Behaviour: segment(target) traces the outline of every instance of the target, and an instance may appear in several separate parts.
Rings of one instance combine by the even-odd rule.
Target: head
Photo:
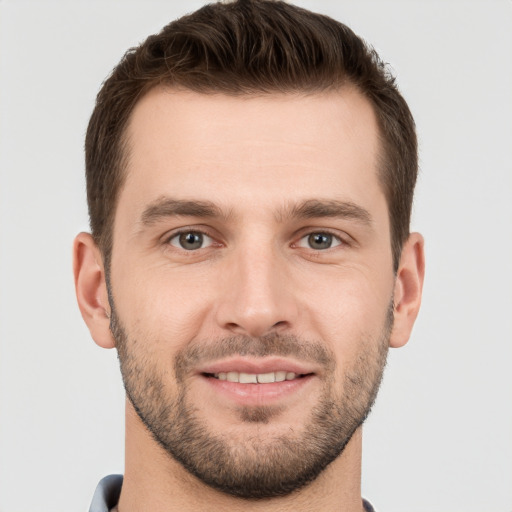
[[[345,25],[281,2],[243,1],[211,5],[172,23],[125,56],[102,87],[88,130],[86,145],[87,184],[92,236],[80,234],[75,245],[75,278],[80,309],[98,345],[117,348],[129,404],[153,441],[185,470],[213,488],[241,498],[266,498],[287,495],[316,480],[332,462],[340,460],[369,412],[381,381],[388,347],[406,343],[419,307],[423,270],[422,237],[409,233],[409,220],[417,166],[415,128],[409,109],[376,54]]]
[[[142,45],[128,51],[101,88],[86,135],[86,168],[88,204],[92,234],[101,249],[108,269],[112,247],[112,235],[118,197],[126,176],[126,165],[130,149],[126,130],[132,111],[139,100],[153,88],[160,86],[193,91],[208,95],[219,93],[235,96],[246,96],[279,93],[315,94],[337,90],[353,85],[372,105],[379,127],[379,181],[385,194],[389,211],[392,251],[395,271],[398,266],[402,245],[408,236],[414,189],[418,170],[417,145],[414,121],[407,104],[395,85],[395,80],[375,51],[348,27],[328,17],[305,10],[284,2],[268,0],[242,0],[237,2],[209,4],[195,12],[170,23],[159,33],[148,37]]]

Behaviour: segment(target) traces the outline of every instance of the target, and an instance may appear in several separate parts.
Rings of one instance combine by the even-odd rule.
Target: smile
[[[228,404],[233,402],[242,406],[255,406],[277,404],[284,405],[299,402],[317,381],[321,368],[318,364],[274,356],[259,358],[240,356],[235,356],[205,364],[196,370],[199,381],[206,385],[205,391],[210,394],[210,399],[217,403],[217,407]]]
[[[247,384],[268,384],[278,382],[291,381],[306,376],[303,374],[297,374],[293,372],[283,371],[278,371],[254,374],[252,373],[230,371],[228,372],[222,372],[211,374],[205,374],[209,377],[212,377],[222,381],[226,381],[234,383]]]

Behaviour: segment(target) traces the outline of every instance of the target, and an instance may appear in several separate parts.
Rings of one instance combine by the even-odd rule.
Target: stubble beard
[[[358,427],[365,421],[375,400],[385,367],[393,318],[392,306],[388,310],[385,322],[378,339],[361,340],[357,358],[346,372],[341,386],[334,386],[335,358],[323,343],[306,341],[293,336],[268,335],[260,338],[234,337],[218,340],[214,343],[195,343],[187,346],[175,355],[174,364],[177,392],[170,397],[164,374],[158,372],[156,364],[146,357],[138,357],[133,349],[135,344],[149,348],[151,340],[134,340],[129,337],[112,306],[111,330],[115,339],[125,390],[130,401],[141,420],[160,446],[193,475],[210,487],[232,496],[247,499],[261,499],[288,495],[316,479],[328,465],[340,455]],[[199,362],[236,354],[263,357],[268,355],[289,356],[323,365],[325,379],[320,398],[310,413],[301,431],[291,429],[285,434],[269,436],[265,428],[251,428],[251,434],[245,437],[224,433],[212,432],[206,419],[202,419],[196,407],[189,400],[186,375]],[[264,426],[282,411],[278,406],[238,407],[239,421]]]

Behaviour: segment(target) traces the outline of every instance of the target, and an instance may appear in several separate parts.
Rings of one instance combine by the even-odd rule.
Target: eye
[[[212,245],[213,241],[210,237],[201,232],[191,231],[183,231],[185,232],[178,233],[170,238],[169,242],[172,246],[189,251],[197,250]]]
[[[341,240],[337,237],[329,233],[321,232],[314,232],[316,233],[311,233],[301,238],[298,244],[299,247],[309,248],[315,250],[324,250],[341,245]]]

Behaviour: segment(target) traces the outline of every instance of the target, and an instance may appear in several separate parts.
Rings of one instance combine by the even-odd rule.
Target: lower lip
[[[313,381],[314,375],[309,375],[295,379],[278,382],[263,384],[243,384],[222,380],[202,375],[202,379],[217,393],[224,396],[240,405],[270,405],[300,392]]]

